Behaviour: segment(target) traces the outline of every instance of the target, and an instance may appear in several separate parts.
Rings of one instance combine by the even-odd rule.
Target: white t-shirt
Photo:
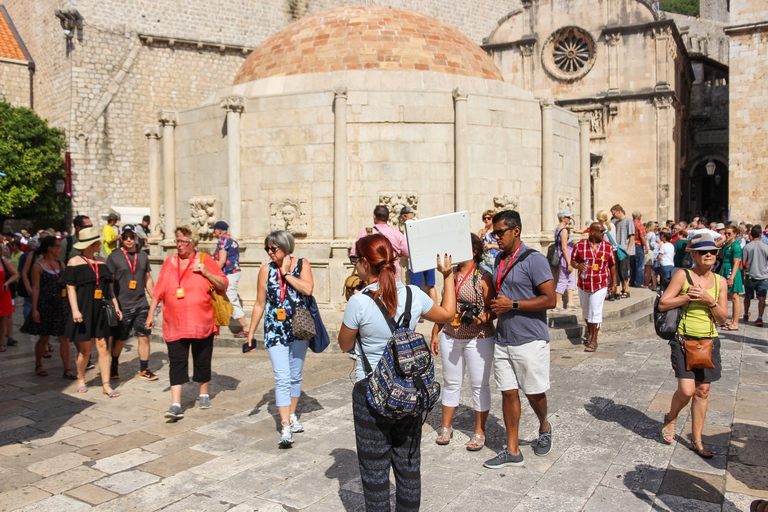
[[[661,255],[660,264],[662,266],[674,266],[674,256],[675,252],[673,243],[666,242],[662,243],[659,252],[660,257]]]
[[[378,282],[364,288],[361,292],[350,297],[344,313],[343,322],[348,328],[359,331],[360,339],[363,349],[372,369],[376,368],[383,352],[392,333],[383,314],[376,303],[369,297],[363,294],[364,290],[378,290]],[[416,286],[409,286],[412,292],[412,299],[410,329],[415,329],[420,318],[428,312],[434,305],[433,300]],[[405,309],[406,295],[406,286],[402,283],[397,281],[398,305],[394,319],[395,323],[399,320]],[[356,370],[356,381],[364,379],[365,375],[363,359],[356,341],[355,348],[358,355]]]

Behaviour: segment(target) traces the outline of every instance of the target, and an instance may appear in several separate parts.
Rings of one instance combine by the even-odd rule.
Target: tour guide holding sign
[[[518,212],[504,209],[493,217],[493,236],[498,242],[501,252],[496,258],[493,271],[496,296],[491,302],[491,309],[498,317],[494,354],[494,371],[497,388],[502,392],[502,405],[508,446],[495,457],[485,462],[484,466],[491,469],[523,465],[524,459],[518,444],[518,431],[521,409],[518,388],[524,392],[540,423],[538,441],[532,444],[534,453],[539,456],[549,455],[552,445],[552,426],[547,420],[547,401],[545,392],[550,388],[550,350],[546,311],[556,306],[555,285],[548,261],[543,254],[524,245],[521,239],[521,220]]]

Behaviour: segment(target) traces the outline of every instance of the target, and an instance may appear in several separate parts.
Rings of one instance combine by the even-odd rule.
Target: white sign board
[[[453,264],[472,260],[472,247],[469,215],[468,211],[463,211],[424,219],[405,221],[405,231],[409,253],[409,267],[412,272],[420,272],[436,268],[436,257],[439,253],[441,260],[445,254],[451,255]]]

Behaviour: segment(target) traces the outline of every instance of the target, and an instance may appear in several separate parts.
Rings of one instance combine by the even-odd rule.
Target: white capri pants
[[[441,331],[439,339],[443,373],[442,405],[448,407],[455,407],[459,405],[465,366],[469,376],[469,382],[472,392],[474,410],[480,412],[488,411],[491,405],[490,380],[491,371],[493,366],[494,338],[456,339]]]
[[[232,319],[236,320],[245,316],[238,294],[238,286],[241,275],[241,271],[226,275],[229,283],[226,292],[226,294],[233,307]]]
[[[603,308],[608,288],[604,287],[593,293],[589,293],[580,288],[578,289],[580,301],[584,317],[588,323],[601,324],[603,317]]]

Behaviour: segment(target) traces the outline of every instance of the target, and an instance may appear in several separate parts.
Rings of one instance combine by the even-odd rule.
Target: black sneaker
[[[115,380],[120,378],[119,373],[118,366],[117,364],[113,364],[111,365],[110,374],[110,380]]]
[[[90,370],[95,368],[95,363],[94,365],[89,357],[89,359],[86,368],[86,370]]]
[[[549,427],[549,431],[539,431],[539,437],[537,443],[533,447],[534,453],[538,456],[545,456],[549,454],[552,448],[553,444],[552,437],[553,428],[550,422]]]
[[[508,466],[520,466],[524,465],[524,459],[521,451],[518,455],[511,455],[508,449],[504,449],[493,458],[485,462],[483,466],[490,469],[499,469]]]
[[[140,372],[139,377],[147,380],[152,381],[158,380],[158,376],[154,374],[151,370],[147,368],[146,370]]]
[[[18,341],[11,337],[8,337],[6,341],[7,345],[9,346],[13,346],[17,345]]]
[[[176,405],[172,405],[168,411],[164,415],[165,418],[178,420],[184,418],[183,412],[180,406]]]

